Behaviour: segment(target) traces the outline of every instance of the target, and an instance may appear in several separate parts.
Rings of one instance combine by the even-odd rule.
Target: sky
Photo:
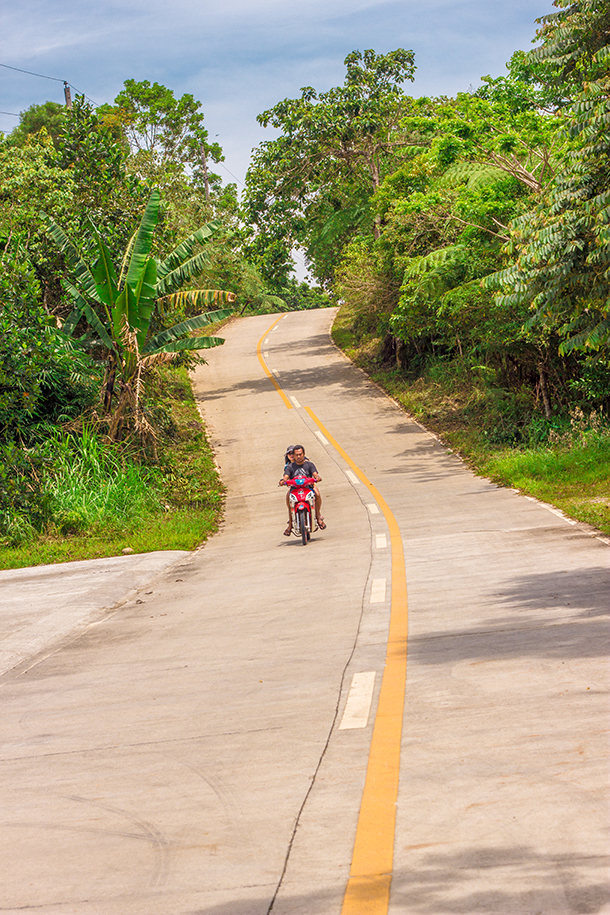
[[[226,181],[243,182],[253,146],[274,135],[257,124],[256,116],[286,97],[297,98],[303,85],[322,91],[344,82],[344,58],[355,49],[385,53],[400,47],[414,50],[417,69],[414,83],[405,83],[405,92],[414,95],[451,95],[479,85],[481,76],[505,74],[505,64],[516,49],[529,50],[536,31],[535,19],[553,11],[552,0],[221,0],[80,0],[73,4],[47,0],[1,0],[0,5],[0,65],[0,112],[0,130],[7,132],[19,123],[16,115],[32,104],[51,100],[63,102],[63,83],[19,73],[8,66],[67,81],[97,104],[112,102],[126,79],[158,81],[179,96],[188,91],[201,101],[209,137],[222,145],[226,159],[217,169]]]

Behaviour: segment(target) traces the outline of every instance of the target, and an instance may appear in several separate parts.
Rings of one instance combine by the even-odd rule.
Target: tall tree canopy
[[[565,156],[560,170],[538,206],[515,221],[511,228],[511,243],[517,258],[494,279],[505,288],[504,302],[515,306],[528,305],[533,312],[532,323],[558,330],[563,339],[561,351],[583,350],[607,361],[610,357],[610,140],[607,130],[610,117],[610,7],[601,0],[555,0],[560,11],[542,19],[538,35],[542,40],[541,46],[531,53],[531,62],[545,65],[540,76],[565,87],[572,100],[564,109]]]
[[[258,260],[264,273],[277,283],[284,282],[291,268],[290,252],[294,246],[305,246],[314,273],[320,279],[329,279],[329,269],[324,257],[324,244],[329,238],[349,234],[360,224],[371,226],[377,235],[380,229],[368,209],[370,199],[389,170],[403,142],[396,132],[403,112],[404,95],[401,87],[405,80],[412,80],[415,68],[413,51],[399,49],[386,54],[377,54],[372,50],[351,52],[345,59],[346,73],[344,84],[321,93],[310,87],[302,88],[300,98],[284,100],[258,117],[259,123],[282,131],[277,139],[263,143],[256,151],[248,173],[245,207],[248,221],[254,228],[251,250]]]

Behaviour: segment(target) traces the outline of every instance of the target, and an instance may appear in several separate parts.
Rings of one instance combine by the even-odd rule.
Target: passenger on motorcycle
[[[285,485],[284,475],[287,474],[288,470],[294,459],[294,446],[288,446],[285,455],[285,465],[282,476],[279,482],[280,486]],[[285,536],[290,536],[292,521],[289,496],[289,491],[286,492],[286,502],[288,513],[288,525],[286,530],[284,533]]]
[[[302,445],[296,445],[293,450],[294,456],[294,460],[285,470],[282,482],[284,483],[300,475],[310,477],[316,480],[316,484],[313,485],[315,496],[315,507],[317,522],[320,529],[325,529],[326,525],[321,514],[321,509],[322,499],[317,484],[322,479],[318,473],[317,469],[314,464],[305,457],[305,451]],[[291,521],[284,533],[285,536],[290,536],[292,525]]]

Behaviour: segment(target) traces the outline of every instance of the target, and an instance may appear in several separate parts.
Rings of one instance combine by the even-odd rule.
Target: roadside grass
[[[606,534],[610,534],[610,433],[602,437],[592,435],[583,441],[522,450],[506,449],[480,456],[478,472],[501,484],[513,487],[554,505],[573,518],[590,524]]]
[[[586,415],[576,407],[569,416],[557,416],[549,423],[538,412],[531,413],[531,394],[527,392],[508,392],[494,385],[493,373],[482,367],[438,363],[420,377],[411,379],[398,369],[383,363],[380,357],[382,341],[371,327],[358,327],[358,317],[349,306],[341,305],[332,332],[335,343],[400,405],[468,463],[476,473],[553,505],[574,519],[588,523],[604,533],[610,534],[610,425],[597,414]]]
[[[50,444],[49,449],[55,448],[52,478],[46,494],[52,507],[52,520],[43,534],[24,536],[21,543],[0,545],[0,569],[6,569],[119,555],[125,550],[139,553],[160,550],[193,550],[217,530],[223,507],[223,489],[201,419],[196,406],[188,374],[185,369],[166,366],[156,375],[154,395],[157,413],[162,426],[156,465],[143,465],[114,449],[102,446],[97,438],[85,430],[80,447],[75,449],[66,439]]]

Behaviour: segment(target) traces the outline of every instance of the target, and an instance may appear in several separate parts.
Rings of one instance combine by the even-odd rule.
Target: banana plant
[[[48,234],[63,253],[74,272],[75,282],[66,284],[75,305],[63,328],[64,332],[72,333],[81,319],[85,319],[93,331],[109,351],[109,362],[106,382],[105,405],[110,410],[117,373],[121,388],[119,402],[134,398],[132,382],[139,378],[143,366],[186,350],[200,350],[224,344],[223,338],[208,335],[192,336],[193,332],[229,316],[232,308],[202,312],[152,336],[149,330],[155,309],[187,304],[192,308],[231,303],[236,298],[234,293],[219,290],[181,289],[188,280],[202,273],[209,261],[205,245],[220,227],[219,222],[212,222],[199,228],[161,261],[151,255],[152,238],[159,217],[160,193],[156,188],[151,193],[140,223],[125,253],[118,277],[108,247],[92,224],[92,233],[98,255],[92,265],[85,261],[72,241],[52,219],[47,222]],[[136,392],[135,401],[137,423],[139,410]]]

